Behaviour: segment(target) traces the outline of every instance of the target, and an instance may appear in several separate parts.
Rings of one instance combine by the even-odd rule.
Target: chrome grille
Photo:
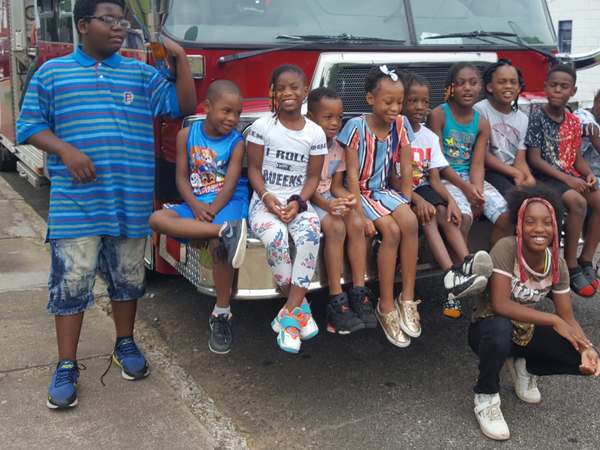
[[[364,82],[367,74],[372,66],[370,65],[351,64],[351,65],[337,64],[331,69],[329,87],[335,90],[342,97],[345,113],[351,115],[371,111],[366,101],[364,89]],[[451,64],[408,64],[396,65],[388,64],[389,68],[395,67],[401,71],[410,71],[419,74],[428,80],[430,87],[430,104],[432,108],[443,102],[443,92],[447,74]],[[474,65],[482,72],[487,67],[487,63],[480,62]]]

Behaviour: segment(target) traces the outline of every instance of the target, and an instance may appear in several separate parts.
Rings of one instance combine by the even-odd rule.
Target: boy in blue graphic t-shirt
[[[144,270],[143,257],[146,238],[149,233],[148,219],[152,211],[154,180],[154,145],[153,118],[162,115],[176,117],[194,112],[196,104],[194,85],[183,48],[166,38],[165,45],[173,66],[177,68],[174,84],[153,67],[118,54],[130,24],[124,17],[123,0],[76,0],[73,13],[81,44],[73,53],[47,61],[37,70],[27,89],[17,127],[17,142],[31,144],[48,153],[48,168],[51,181],[48,236],[52,257],[50,274],[48,311],[55,315],[59,360],[48,390],[47,406],[52,409],[67,408],[77,405],[77,383],[79,376],[76,355],[84,311],[93,301],[93,289],[96,272],[100,270],[108,285],[117,337],[112,358],[121,368],[122,377],[129,380],[144,378],[150,373],[147,361],[132,339],[138,297],[144,294]]]
[[[182,129],[177,136],[176,183],[184,203],[155,212],[150,219],[150,225],[155,231],[181,239],[209,240],[213,251],[213,276],[217,297],[215,306],[209,320],[209,349],[215,353],[224,354],[230,351],[232,341],[230,300],[234,274],[233,269],[241,267],[245,254],[247,230],[246,221],[249,195],[247,179],[240,179],[244,149],[243,138],[235,128],[238,123],[242,109],[242,102],[239,89],[233,82],[226,80],[216,80],[209,86],[204,104],[207,119],[194,122],[190,127]]]

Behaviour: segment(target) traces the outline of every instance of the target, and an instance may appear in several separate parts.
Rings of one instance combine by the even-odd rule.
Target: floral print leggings
[[[264,244],[267,254],[267,261],[272,270],[275,281],[278,286],[284,286],[292,284],[302,288],[308,288],[316,268],[320,237],[320,223],[317,215],[310,206],[307,211],[298,214],[290,223],[286,224],[268,210],[262,201],[255,198],[250,207],[249,219],[251,230]],[[295,257],[292,262],[289,239],[290,234],[295,247]]]

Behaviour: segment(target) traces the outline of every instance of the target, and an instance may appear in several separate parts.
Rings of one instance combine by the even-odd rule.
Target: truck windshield
[[[411,6],[418,44],[429,45],[475,44],[479,45],[486,44],[479,39],[458,37],[442,39],[426,39],[433,36],[451,33],[471,32],[478,30],[515,33],[525,44],[555,46],[555,37],[550,19],[546,7],[546,0],[426,0],[411,0]],[[491,44],[507,44],[490,36],[486,41]]]
[[[417,45],[511,45],[491,37],[485,41],[466,37],[457,37],[441,39],[426,39],[429,37],[451,33],[471,32],[477,30],[514,33],[524,42],[531,45],[555,46],[555,37],[545,0],[409,0],[413,17],[407,17],[404,5],[407,0],[198,0],[172,0],[172,8],[166,23],[166,30],[178,39],[200,42],[204,45],[232,47],[264,45],[282,45],[277,35],[340,35],[344,34],[392,39],[410,43],[409,20],[414,24]]]
[[[219,0],[173,0],[172,8],[165,25],[167,31],[177,38],[209,45],[224,46],[282,45],[282,40],[276,38],[280,35],[345,35],[368,36],[409,42],[408,27],[403,0]]]

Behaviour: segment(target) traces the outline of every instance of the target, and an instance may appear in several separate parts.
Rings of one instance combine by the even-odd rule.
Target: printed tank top
[[[442,107],[445,117],[445,123],[442,132],[442,136],[443,152],[450,166],[460,175],[469,175],[472,157],[475,144],[480,116],[478,111],[474,110],[472,121],[468,124],[461,124],[456,121],[448,104],[443,102]]]

